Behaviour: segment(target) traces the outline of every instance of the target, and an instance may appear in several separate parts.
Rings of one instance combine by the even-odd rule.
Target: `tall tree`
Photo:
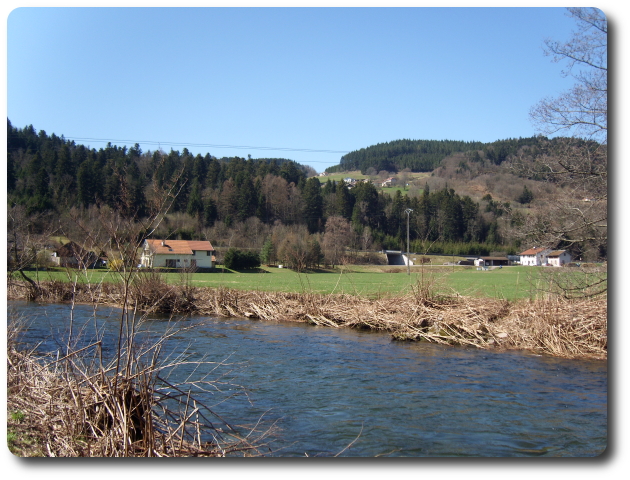
[[[352,229],[349,221],[340,216],[332,216],[327,219],[325,227],[324,244],[325,255],[327,262],[333,266],[333,267],[339,263],[345,251],[345,246],[350,243],[352,235]]]
[[[538,147],[541,153],[532,167],[516,163],[515,168],[524,169],[526,173],[546,179],[562,187],[561,193],[554,203],[542,206],[526,216],[521,233],[528,242],[566,248],[579,245],[581,251],[590,250],[591,260],[606,258],[607,251],[607,20],[602,11],[595,8],[568,8],[569,15],[576,20],[578,29],[568,42],[547,41],[547,53],[556,61],[566,61],[565,75],[571,75],[575,80],[575,86],[555,99],[545,99],[532,109],[532,119],[539,129],[546,133],[565,131],[577,137],[544,142]]]
[[[323,226],[323,201],[320,180],[316,177],[312,177],[307,180],[303,193],[304,207],[303,213],[309,233],[313,234],[321,230]]]
[[[352,216],[353,204],[353,199],[349,192],[348,187],[342,179],[336,187],[336,211],[337,215],[342,217],[348,220],[350,220]]]

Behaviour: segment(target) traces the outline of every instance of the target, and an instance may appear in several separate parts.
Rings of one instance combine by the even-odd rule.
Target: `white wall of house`
[[[548,249],[538,253],[535,255],[521,255],[521,265],[530,266],[539,266],[543,265],[547,263],[547,255],[552,251]]]
[[[563,252],[560,256],[556,257],[549,257],[548,259],[548,263],[553,266],[559,267],[571,262],[571,257],[569,253],[565,252]]]
[[[160,254],[150,255],[143,251],[141,262],[142,266],[148,268],[158,268],[162,267],[175,268],[188,268],[193,265],[199,268],[213,268],[212,255],[208,255],[206,251],[196,251],[194,255],[184,254]]]

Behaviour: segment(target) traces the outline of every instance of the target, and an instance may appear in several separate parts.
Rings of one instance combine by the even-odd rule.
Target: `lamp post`
[[[407,215],[407,259],[408,275],[410,275],[410,261],[409,242],[409,221],[410,213],[414,211],[408,207],[405,211]]]

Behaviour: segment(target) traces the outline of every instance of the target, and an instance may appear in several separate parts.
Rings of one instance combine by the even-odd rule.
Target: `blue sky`
[[[402,138],[489,141],[536,134],[527,114],[532,106],[545,96],[555,96],[572,84],[560,75],[561,66],[542,54],[544,38],[568,39],[576,24],[565,15],[565,8],[385,8],[259,9],[201,8],[17,8],[7,16],[7,116],[15,127],[33,126],[99,149],[109,141],[119,146],[139,143],[144,150],[183,150],[217,156],[285,157],[313,166],[318,172],[337,163],[344,152]]]

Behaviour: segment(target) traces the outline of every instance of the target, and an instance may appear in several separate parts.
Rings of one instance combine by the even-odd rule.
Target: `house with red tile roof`
[[[521,265],[534,266],[539,266],[547,264],[547,257],[552,251],[551,249],[544,247],[534,247],[520,253],[520,261]]]
[[[145,268],[157,268],[161,267],[181,269],[196,268],[214,268],[216,259],[214,249],[209,241],[169,240],[147,239],[144,244],[141,256],[141,266]]]

